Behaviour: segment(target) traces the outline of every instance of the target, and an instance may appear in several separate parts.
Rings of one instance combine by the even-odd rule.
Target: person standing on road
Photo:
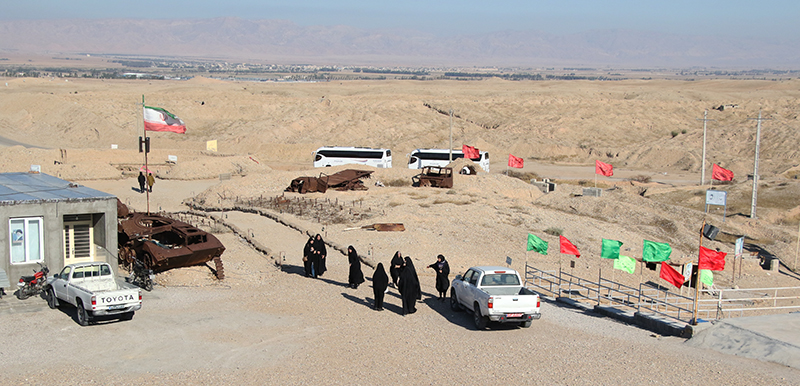
[[[378,263],[378,264],[373,274],[372,280],[373,284],[373,291],[375,302],[374,309],[378,311],[383,311],[383,304],[385,293],[388,287],[389,279],[385,271],[384,267],[382,263]]]
[[[141,170],[138,177],[138,181],[140,189],[140,193],[144,193],[145,191],[145,189],[146,177],[144,176],[142,171]]]
[[[327,250],[324,242],[320,234],[316,234],[313,244],[313,248],[315,252],[316,256],[313,269],[316,277],[322,276],[326,270],[326,260]]]
[[[390,274],[392,279],[392,283],[396,288],[398,284],[398,280],[404,265],[404,261],[402,256],[400,252],[396,251],[390,262]]]
[[[308,277],[312,277],[313,275],[312,269],[313,265],[312,263],[313,259],[313,243],[314,241],[313,236],[309,236],[309,238],[303,249],[303,261],[305,276]]]
[[[416,312],[416,301],[421,299],[421,289],[414,265],[410,257],[406,256],[405,259],[405,265],[400,275],[398,286],[402,301],[402,315],[412,314]]]
[[[365,281],[363,273],[361,267],[361,262],[359,257],[356,251],[351,244],[348,248],[349,272],[348,282],[350,288],[357,289],[359,285]]]
[[[155,180],[154,175],[153,177],[152,173],[148,173],[147,177],[146,178],[147,184],[149,188],[149,192],[152,193],[152,188],[154,184]]]
[[[445,258],[441,253],[437,257],[437,261],[427,267],[434,269],[436,273],[436,278],[435,285],[437,290],[439,294],[439,300],[442,301],[445,299],[447,291],[450,285],[449,279],[449,275],[450,271],[449,264],[445,259]]]

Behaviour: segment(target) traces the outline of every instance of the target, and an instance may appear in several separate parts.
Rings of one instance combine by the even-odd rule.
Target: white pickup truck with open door
[[[132,318],[135,311],[141,309],[142,303],[141,289],[114,276],[109,264],[101,262],[88,262],[86,263],[71,264],[64,267],[61,272],[48,279],[45,289],[45,296],[51,309],[56,308],[62,303],[67,303],[76,307],[79,325],[85,326],[89,324],[97,317],[117,317],[123,320],[128,320]]]
[[[492,266],[480,266],[469,268],[464,275],[457,275],[451,284],[450,304],[452,309],[458,311],[465,308],[472,311],[476,327],[480,330],[486,328],[489,321],[503,323],[516,323],[525,328],[530,327],[532,321],[541,317],[539,295],[524,287],[518,273],[514,270],[509,268]]]

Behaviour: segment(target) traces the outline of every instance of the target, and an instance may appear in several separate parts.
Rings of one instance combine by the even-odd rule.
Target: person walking
[[[146,178],[141,170],[138,177],[139,189],[140,193],[144,193],[145,192],[145,188]]]
[[[413,263],[410,257],[406,256],[405,259],[405,263],[398,282],[398,287],[402,301],[402,315],[412,314],[416,312],[416,301],[421,299],[421,289],[418,277]]]
[[[152,188],[154,184],[155,180],[154,175],[153,177],[152,173],[148,173],[147,178],[146,176],[146,181],[149,188],[149,192],[152,193]]]
[[[396,251],[390,262],[390,273],[392,280],[393,286],[397,287],[399,277],[404,265],[404,261],[402,256],[400,252]]]
[[[304,267],[304,272],[306,277],[313,277],[312,268],[313,264],[312,262],[313,256],[312,258],[313,252],[313,244],[314,240],[313,236],[309,236],[309,238],[306,243],[303,250],[303,257],[302,259]]]
[[[439,294],[439,300],[441,301],[445,300],[447,291],[450,285],[449,279],[449,275],[450,271],[449,264],[445,259],[445,258],[441,253],[437,257],[437,262],[433,263],[427,267],[435,270],[436,274],[435,286]]]
[[[357,289],[359,285],[365,281],[363,273],[361,267],[361,262],[359,257],[354,247],[351,244],[348,248],[349,272],[348,282],[350,288]]]
[[[383,311],[383,305],[385,293],[388,287],[389,279],[385,271],[384,267],[382,263],[378,263],[378,264],[373,274],[372,280],[373,284],[373,293],[375,301],[374,308],[377,311]]]
[[[326,261],[327,249],[323,240],[320,234],[316,234],[314,238],[313,245],[313,250],[316,255],[314,261],[314,266],[313,268],[315,277],[322,276],[326,270]]]

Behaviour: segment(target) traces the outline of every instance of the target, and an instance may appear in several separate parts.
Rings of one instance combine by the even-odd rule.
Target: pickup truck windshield
[[[517,275],[504,273],[505,274],[486,274],[481,281],[481,287],[494,286],[516,286],[520,285]]]

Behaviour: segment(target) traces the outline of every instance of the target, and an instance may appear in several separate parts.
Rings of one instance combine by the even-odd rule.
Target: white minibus
[[[390,149],[379,149],[360,147],[321,147],[314,152],[314,167],[327,167],[348,164],[355,164],[366,165],[381,168],[391,168],[392,164],[392,153]]]
[[[422,169],[423,167],[430,166],[444,167],[451,162],[449,158],[450,154],[450,150],[446,149],[416,149],[409,155],[408,167],[411,169]],[[484,151],[479,151],[479,157],[471,160],[478,164],[484,171],[489,172],[489,153]],[[463,153],[461,149],[453,149],[452,154],[453,160],[464,157]]]

